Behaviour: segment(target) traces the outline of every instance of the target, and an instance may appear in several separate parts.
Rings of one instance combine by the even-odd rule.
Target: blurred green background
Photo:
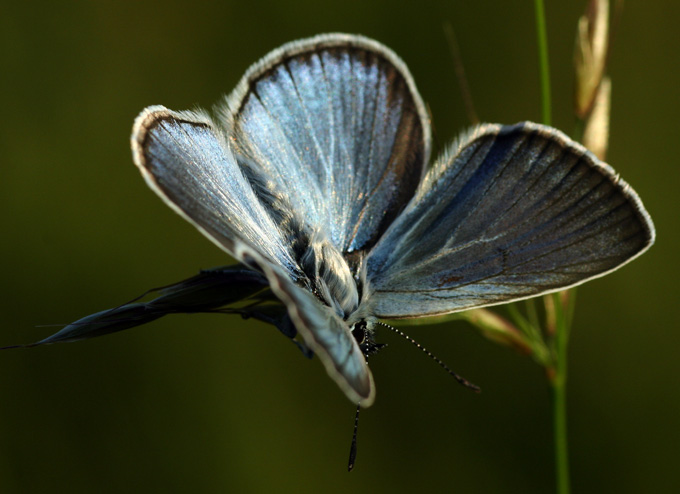
[[[132,331],[84,342],[0,353],[0,492],[368,492],[420,490],[471,492],[551,492],[554,487],[549,393],[541,369],[525,357],[488,342],[464,322],[409,328],[407,332],[484,390],[481,395],[470,394],[408,344],[383,331],[378,338],[391,346],[371,361],[378,391],[377,403],[361,415],[356,471],[345,472],[355,409],[328,378],[317,358],[309,362],[273,328],[225,315],[172,316]],[[405,60],[433,114],[439,148],[468,124],[442,25],[447,19],[455,26],[477,110],[483,120],[508,123],[540,117],[533,2],[422,1],[407,4],[386,1],[188,2],[111,2],[3,2],[0,16],[1,60],[0,180],[2,285],[0,345],[34,341],[58,329],[35,326],[64,323],[123,302],[149,288],[177,281],[204,269],[231,261],[149,191],[132,164],[128,140],[133,119],[144,106],[162,104],[176,110],[210,106],[230,91],[250,64],[284,42],[323,32],[338,31],[366,34],[390,46]],[[613,97],[609,161],[639,193],[658,227],[658,242],[647,254],[616,273],[581,287],[570,350],[569,418],[573,492],[677,492],[680,439],[680,335],[677,308],[679,178],[677,152],[680,106],[678,2],[626,2],[610,62]],[[547,9],[554,102],[554,124],[569,133],[573,128],[571,63],[576,22],[586,2],[548,2]]]

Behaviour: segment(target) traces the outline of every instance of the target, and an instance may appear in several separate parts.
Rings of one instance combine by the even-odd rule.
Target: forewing
[[[207,116],[189,112],[176,113],[160,106],[144,109],[135,122],[132,137],[133,158],[149,186],[174,210],[189,221],[211,240],[230,254],[234,255],[234,241],[239,240],[252,248],[265,258],[283,268],[292,276],[296,275],[296,265],[278,228],[256,196],[238,165],[231,149]]]
[[[290,198],[295,209],[304,212],[306,222],[316,230],[324,232],[341,252],[369,249],[373,245],[412,196],[421,178],[430,152],[430,129],[424,106],[406,66],[391,50],[369,39],[354,35],[332,34],[290,43],[273,52],[249,69],[239,85],[229,98],[224,112],[225,122],[247,167],[258,169],[257,174],[269,178],[262,188],[263,197],[273,189]]]
[[[292,321],[310,349],[318,355],[328,372],[352,402],[368,406],[374,401],[373,379],[360,349],[345,322],[329,307],[324,305],[310,292],[296,285],[294,281],[300,273],[290,253],[279,226],[272,221],[271,213],[255,194],[250,183],[241,170],[229,146],[207,116],[188,112],[176,113],[161,107],[150,107],[142,112],[135,122],[132,139],[133,158],[150,187],[173,209],[195,226],[210,239],[238,260],[262,272],[266,277],[274,293],[285,304]]]
[[[368,278],[373,289],[373,310],[378,317],[414,317],[434,315],[517,300],[569,287],[610,272],[639,255],[653,243],[655,234],[653,225],[638,196],[613,170],[582,147],[555,129],[531,123],[524,123],[513,126],[486,125],[478,128],[459,146],[456,154],[435,166],[428,174],[413,200],[381,239],[367,259]]]

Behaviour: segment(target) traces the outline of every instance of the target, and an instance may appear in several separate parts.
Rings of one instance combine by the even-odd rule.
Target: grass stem
[[[551,379],[553,410],[556,480],[557,494],[568,494],[570,490],[567,426],[566,391],[567,377],[567,351],[569,330],[568,325],[568,311],[564,311],[560,292],[553,294],[556,313],[556,319],[555,350],[554,355],[555,361],[554,372]]]
[[[551,94],[549,70],[548,55],[547,30],[546,26],[544,6],[543,0],[535,0],[535,8],[538,48],[541,89],[542,111],[542,123],[546,125],[551,125]]]
[[[568,455],[567,428],[566,388],[567,376],[567,352],[569,327],[567,319],[571,319],[571,307],[565,311],[561,295],[559,292],[552,295],[555,314],[555,333],[552,339],[553,355],[553,364],[549,374],[552,391],[556,479],[557,494],[570,494],[570,485]],[[542,119],[544,125],[552,125],[550,77],[546,21],[543,0],[535,0],[535,10],[541,87]]]

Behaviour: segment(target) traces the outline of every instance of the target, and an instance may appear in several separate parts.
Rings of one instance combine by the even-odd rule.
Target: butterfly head
[[[350,327],[351,332],[362,352],[366,358],[375,354],[387,345],[386,344],[380,343],[376,343],[374,338],[375,332],[374,328],[376,324],[372,319],[361,319]]]

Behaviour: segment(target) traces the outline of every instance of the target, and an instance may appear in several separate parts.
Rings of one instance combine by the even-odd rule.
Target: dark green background
[[[420,489],[465,492],[550,492],[554,486],[549,395],[542,371],[527,358],[488,342],[463,322],[409,329],[409,333],[485,390],[480,396],[465,391],[423,355],[391,334],[378,335],[391,346],[371,361],[378,389],[377,403],[362,414],[357,467],[350,475],[345,471],[354,410],[316,360],[308,361],[273,328],[227,316],[172,316],[136,330],[85,342],[0,353],[0,492],[369,492]],[[4,2],[0,15],[0,178],[2,286],[0,344],[35,341],[55,330],[36,325],[64,323],[123,302],[151,287],[176,281],[205,268],[230,262],[226,256],[151,194],[131,163],[128,137],[134,117],[145,105],[162,104],[177,110],[210,106],[233,87],[250,64],[284,42],[328,31],[362,33],[386,43],[405,60],[433,114],[439,148],[467,124],[442,26],[449,19],[456,29],[478,112],[483,120],[508,123],[540,117],[533,2],[362,2],[192,2]],[[658,242],[649,252],[617,273],[581,287],[570,351],[569,421],[574,492],[677,492],[680,433],[678,294],[678,59],[678,3],[628,1],[616,35],[610,70],[613,80],[610,162],[639,193],[657,225]],[[555,124],[569,133],[573,127],[571,61],[576,20],[585,2],[547,2]]]

